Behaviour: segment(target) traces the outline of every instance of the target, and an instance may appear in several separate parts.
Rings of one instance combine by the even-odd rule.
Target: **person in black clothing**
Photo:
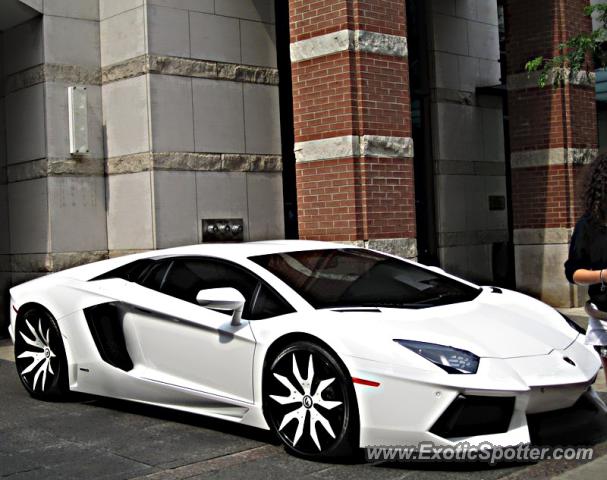
[[[587,177],[584,195],[584,201],[585,213],[576,224],[571,241],[568,259],[565,263],[565,271],[567,279],[572,283],[588,287],[589,298],[593,308],[607,312],[607,154],[600,154],[587,169]],[[601,357],[605,374],[607,379],[607,321],[599,319],[598,315],[590,316],[586,339],[586,343],[594,346]],[[607,318],[607,314],[602,317]]]

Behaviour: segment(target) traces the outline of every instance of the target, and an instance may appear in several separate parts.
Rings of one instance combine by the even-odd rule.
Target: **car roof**
[[[248,257],[277,253],[281,253],[308,250],[314,250],[340,248],[351,248],[353,245],[343,245],[327,242],[299,240],[276,240],[272,241],[266,241],[242,243],[202,244],[171,248],[159,250],[155,250],[116,257],[69,269],[54,274],[55,277],[66,277],[86,281],[134,261],[144,259],[158,259],[176,256],[205,256],[222,258],[238,263],[245,262]]]
[[[334,243],[318,241],[300,240],[273,240],[271,241],[265,241],[241,243],[232,243],[202,244],[158,250],[150,252],[149,258],[158,258],[172,256],[188,255],[197,256],[215,256],[235,260],[239,260],[254,256],[298,251],[340,248],[348,248],[353,246]]]

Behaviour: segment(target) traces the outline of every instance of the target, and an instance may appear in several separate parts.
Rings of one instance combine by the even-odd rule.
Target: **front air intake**
[[[513,414],[515,397],[492,397],[459,395],[450,405],[432,427],[429,432],[444,438],[454,438],[503,433],[507,431]]]

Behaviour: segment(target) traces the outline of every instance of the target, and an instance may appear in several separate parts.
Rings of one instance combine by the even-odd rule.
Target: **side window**
[[[225,262],[211,259],[176,259],[170,268],[161,288],[161,292],[191,303],[197,304],[196,297],[199,291],[205,289],[233,287],[238,290],[245,298],[245,308],[243,314],[243,318],[251,320],[267,318],[291,312],[294,310],[290,306],[263,282],[254,275],[242,268]]]
[[[192,260],[181,260],[177,259],[173,264],[162,285],[161,292],[179,299],[196,304],[196,296],[200,290],[208,288],[216,288],[206,286],[205,278],[208,277],[208,266],[198,261]]]
[[[265,283],[261,282],[253,305],[250,319],[255,320],[269,318],[294,312],[296,310],[281,297],[269,287]]]
[[[167,276],[167,270],[172,268],[173,261],[158,261],[153,264],[144,272],[140,276],[136,283],[148,288],[158,291],[160,291],[166,276]]]
[[[127,264],[92,279],[91,281],[101,280],[113,278],[120,278],[132,282],[136,282],[142,275],[148,267],[155,263],[153,259],[141,259]]]

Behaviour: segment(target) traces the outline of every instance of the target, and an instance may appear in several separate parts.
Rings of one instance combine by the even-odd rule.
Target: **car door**
[[[287,312],[290,308],[267,293],[269,288],[259,278],[240,266],[217,259],[198,257],[177,257],[156,262],[137,283],[128,283],[129,297],[137,308],[125,314],[123,322],[125,340],[136,367],[135,373],[155,381],[174,385],[240,401],[253,402],[252,366],[255,347],[255,340],[249,323],[252,319]],[[196,296],[201,289],[234,287],[246,298],[241,326],[231,326],[231,314],[222,313],[199,306],[196,302]],[[262,296],[264,300],[262,312],[253,308]]]

